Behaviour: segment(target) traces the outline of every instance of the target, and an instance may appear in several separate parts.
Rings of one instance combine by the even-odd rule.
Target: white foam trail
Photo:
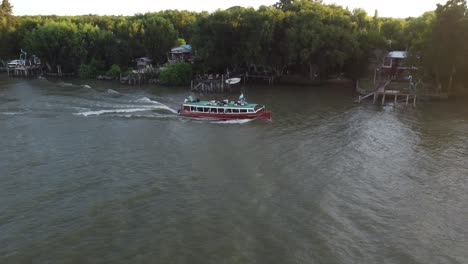
[[[68,107],[66,108],[80,111],[89,111],[90,109],[89,108],[77,107]]]
[[[82,85],[81,87],[89,89],[93,88],[92,87],[88,85]]]
[[[118,117],[133,118],[171,118],[176,117],[178,116],[170,115],[145,115],[131,114],[129,115],[118,115]]]
[[[6,115],[21,115],[26,113],[23,112],[1,112],[1,114]]]
[[[213,123],[220,124],[244,124],[252,121],[255,119],[237,119],[233,120],[218,121],[214,121]]]
[[[137,102],[148,103],[150,103],[158,105],[158,107],[154,107],[154,108],[159,109],[164,109],[176,114],[177,114],[177,111],[157,101],[152,100],[147,97],[144,97],[139,99],[138,98]]]
[[[68,83],[62,82],[58,84],[61,86],[73,86],[73,84],[72,83]]]
[[[175,114],[179,113],[175,110],[171,108],[164,105],[159,106],[161,107],[154,107],[157,109],[164,109],[169,111]]]
[[[153,103],[160,104],[159,102],[155,101],[152,100],[147,97],[145,97],[138,99],[137,102],[149,103]]]
[[[107,88],[106,93],[115,95],[120,94],[120,93],[112,89],[108,89]]]
[[[111,113],[126,113],[137,112],[148,111],[148,109],[146,108],[138,108],[136,109],[117,109],[107,110],[89,111],[85,112],[75,113],[75,115],[89,116],[106,114]]]

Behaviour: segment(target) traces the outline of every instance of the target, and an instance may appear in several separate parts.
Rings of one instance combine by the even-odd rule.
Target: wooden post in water
[[[373,103],[374,105],[376,103],[378,95],[377,92],[378,91],[374,92]]]
[[[360,105],[361,101],[361,96],[359,96],[358,98],[358,102]]]
[[[416,105],[416,101],[417,99],[415,94],[414,97],[413,104],[414,108]]]
[[[406,98],[406,105],[408,105],[409,101],[409,93]]]
[[[395,94],[394,102],[394,106],[398,105],[397,104],[397,100],[398,96],[399,95]]]
[[[221,91],[223,94],[224,90],[224,75],[221,75]]]
[[[375,67],[374,71],[374,75],[373,82],[374,88],[376,84],[377,69]]]
[[[382,105],[384,105],[385,101],[386,94],[384,90],[382,101]]]

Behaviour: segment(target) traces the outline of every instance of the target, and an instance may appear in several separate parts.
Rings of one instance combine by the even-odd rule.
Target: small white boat
[[[241,78],[229,78],[231,79],[226,79],[226,84],[236,84],[240,82],[241,80]]]
[[[25,61],[23,60],[13,60],[9,62],[8,63],[8,68],[14,68],[19,65],[25,65]]]

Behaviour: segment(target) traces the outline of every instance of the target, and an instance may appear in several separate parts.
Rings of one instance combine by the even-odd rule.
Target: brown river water
[[[180,118],[174,112],[189,92],[186,88],[129,87],[103,82],[82,83],[75,80],[65,84],[57,81],[12,79],[0,74],[0,263],[323,263],[468,263],[468,103],[464,101],[421,102],[416,106],[355,104],[356,96],[351,89],[338,87],[249,86],[244,93],[248,101],[267,105],[272,111],[272,121],[209,121]],[[207,99],[236,99],[237,93],[218,95],[195,95]]]

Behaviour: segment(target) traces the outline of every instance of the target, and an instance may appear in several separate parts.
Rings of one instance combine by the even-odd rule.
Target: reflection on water
[[[249,101],[265,104],[273,111],[273,121],[231,122],[208,121],[179,118],[174,112],[187,93],[185,89],[124,87],[109,83],[55,83],[45,80],[19,80],[0,76],[0,236],[0,263],[334,263],[466,263],[468,242],[467,180],[468,170],[468,109],[463,102],[441,102],[421,103],[417,107],[361,105],[353,104],[354,94],[348,89],[336,87],[249,87],[246,96]],[[236,98],[235,93],[215,96]],[[208,100],[212,95],[201,95]]]

